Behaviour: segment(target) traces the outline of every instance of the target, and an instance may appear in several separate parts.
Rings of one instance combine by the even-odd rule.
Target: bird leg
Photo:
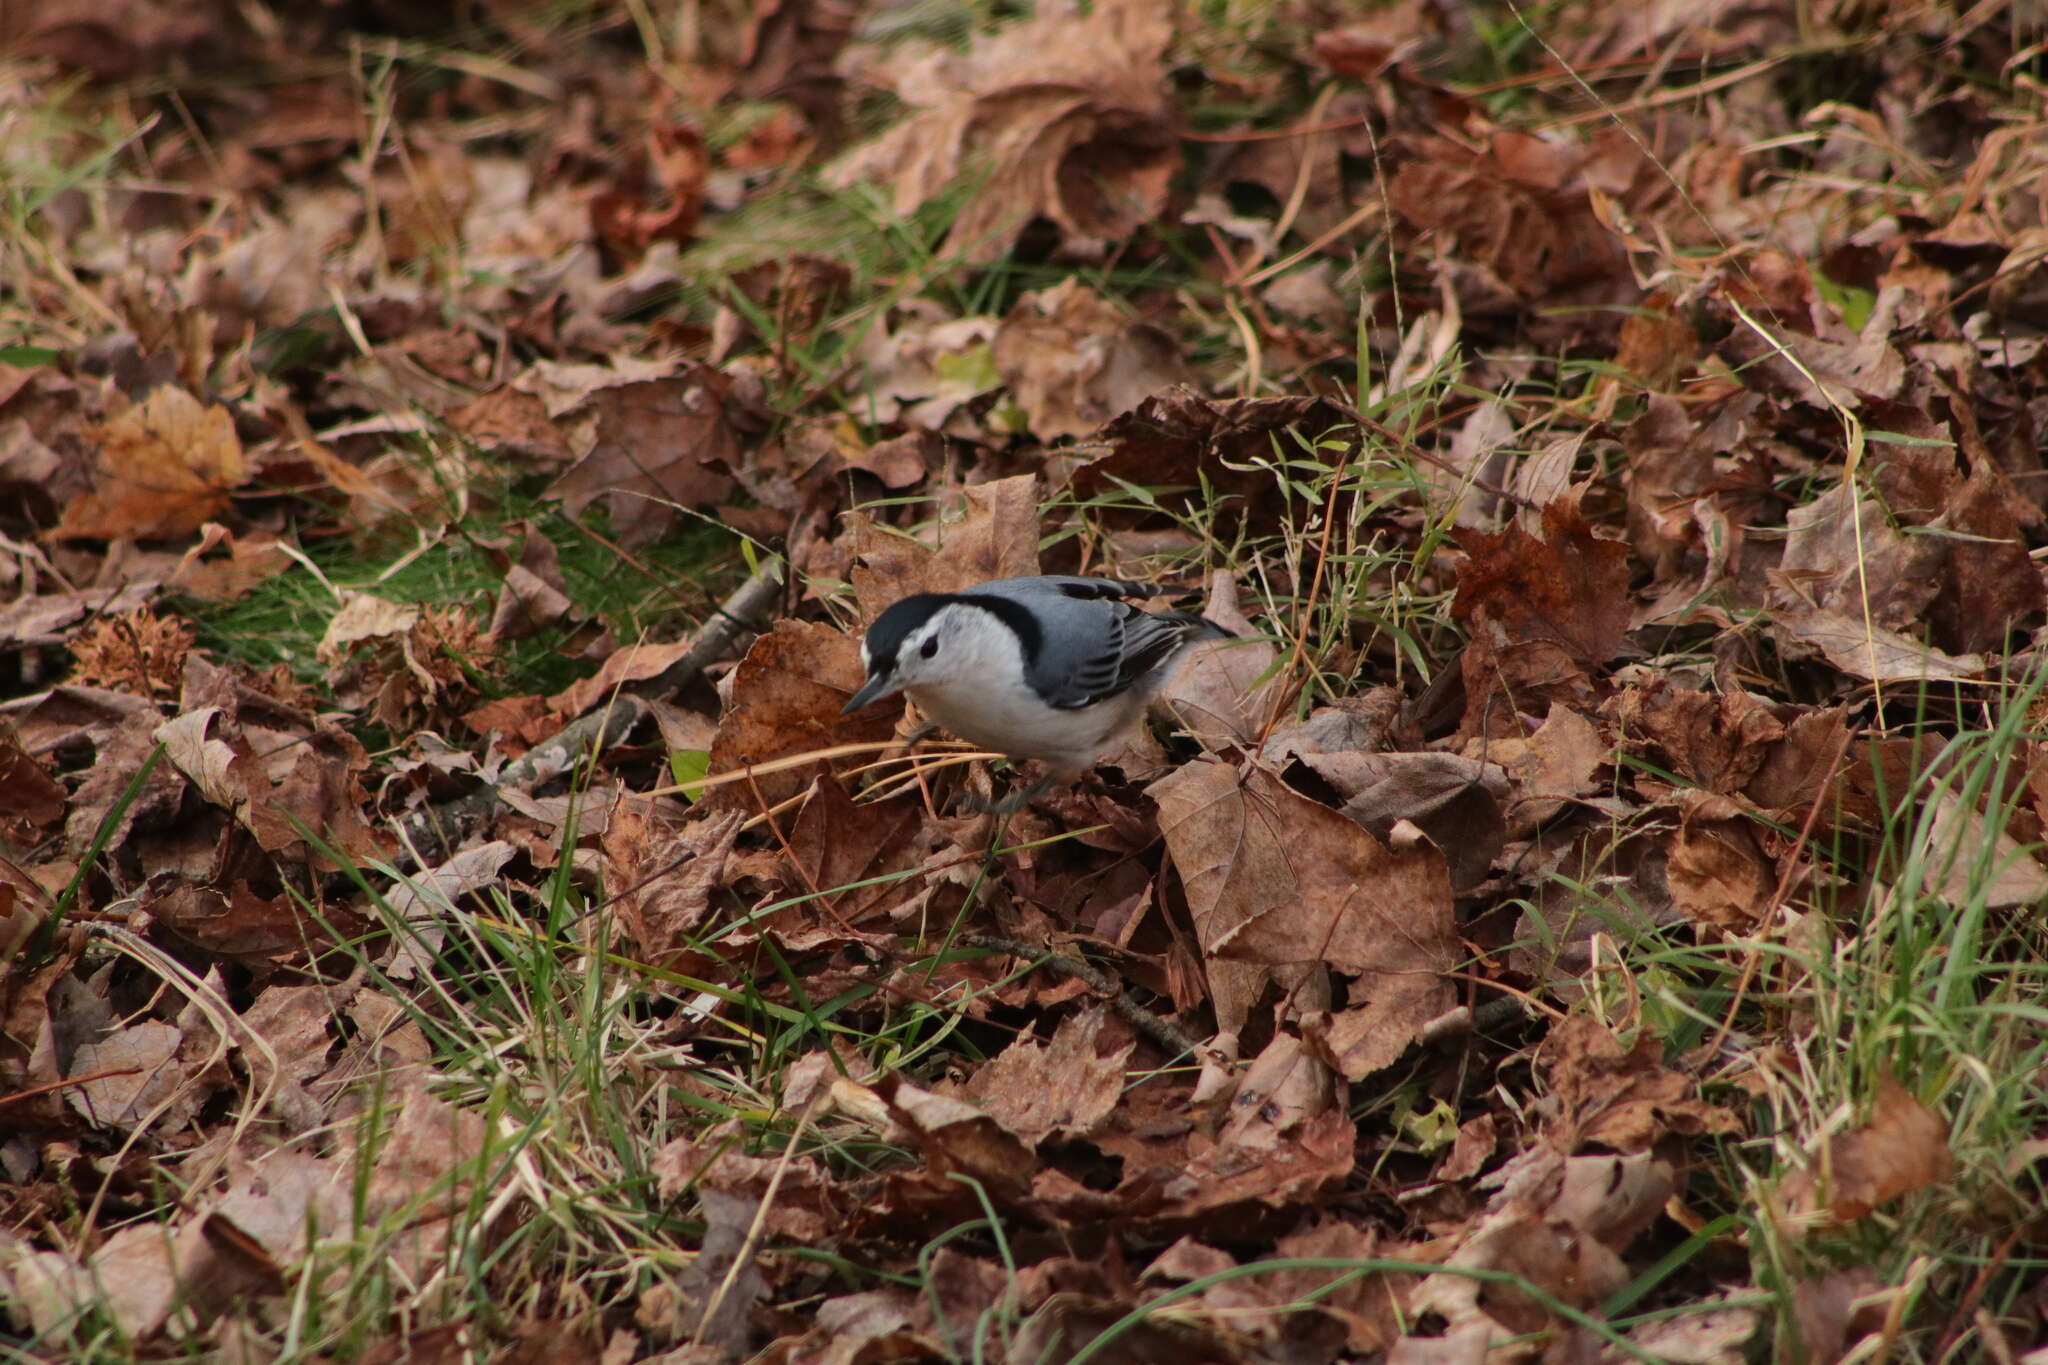
[[[980,814],[1007,816],[1021,810],[1050,790],[1056,782],[1050,775],[1037,779],[1021,789],[999,800],[990,801],[971,793],[962,793],[960,800],[966,808]]]

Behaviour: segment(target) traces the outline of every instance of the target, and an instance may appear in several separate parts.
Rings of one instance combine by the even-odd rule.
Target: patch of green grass
[[[529,520],[553,543],[577,620],[508,642],[505,673],[492,686],[501,694],[550,693],[591,672],[591,665],[561,652],[570,634],[590,618],[602,622],[622,642],[690,629],[708,615],[726,584],[742,574],[734,536],[708,519],[690,519],[676,532],[635,551],[628,561],[602,535],[603,514],[593,508],[580,524],[534,494],[509,486],[474,502],[465,515],[438,528],[415,527],[409,537],[384,529],[375,534],[316,542],[306,553],[327,583],[304,565],[295,565],[225,603],[183,602],[182,607],[197,629],[199,644],[217,657],[261,669],[283,664],[301,681],[318,685],[327,674],[316,649],[338,604],[330,587],[359,590],[397,602],[468,607],[486,622],[504,579],[490,551],[519,549],[507,526]]]
[[[2019,805],[2047,673],[1986,703],[1980,725],[1932,724],[1949,709],[1930,706],[1931,759],[1904,789],[1880,789],[1881,817],[1868,829],[1824,811],[1813,876],[1754,930],[1739,934],[1701,933],[1682,921],[1653,922],[1634,902],[1630,879],[1590,866],[1555,878],[1579,917],[1599,925],[1603,968],[1586,975],[1587,1006],[1602,1017],[1654,1029],[1673,1063],[1701,1071],[1727,1102],[1751,1113],[1751,1135],[1719,1145],[1720,1162],[1696,1176],[1689,1201],[1740,1231],[1727,1244],[1746,1248],[1756,1284],[1769,1292],[1777,1339],[1790,1340],[1799,1328],[1794,1300],[1831,1272],[1860,1267],[1897,1295],[1903,1358],[1928,1362],[1976,1335],[1970,1307],[2005,1314],[2048,1265],[2020,1234],[2048,1191],[2048,1180],[2028,1155],[2048,1120],[2048,937],[2035,908],[1993,906],[1993,889],[2013,866],[2036,868],[2026,850],[1985,836],[2009,827]],[[1880,1081],[1893,1077],[1944,1123],[1955,1173],[1844,1226],[1794,1214],[1783,1194],[1791,1177],[1823,1176],[1825,1146],[1869,1119]],[[1799,832],[1758,817],[1760,837],[1787,847]],[[1555,946],[1539,914],[1525,915],[1538,956]],[[1728,1088],[1715,1077],[1743,1079],[1743,1089]]]

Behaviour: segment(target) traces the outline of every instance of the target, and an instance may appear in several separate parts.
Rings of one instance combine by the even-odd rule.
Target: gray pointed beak
[[[887,677],[870,677],[842,709],[842,715],[853,713],[900,690],[900,685]]]

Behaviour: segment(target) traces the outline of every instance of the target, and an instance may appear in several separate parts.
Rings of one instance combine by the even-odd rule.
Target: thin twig
[[[963,935],[959,941],[968,946],[1002,952],[1028,960],[1035,966],[1048,967],[1075,977],[1105,998],[1110,1009],[1134,1028],[1174,1056],[1197,1053],[1200,1045],[1168,1020],[1146,1009],[1130,999],[1119,982],[1084,960],[1018,940],[989,935]]]

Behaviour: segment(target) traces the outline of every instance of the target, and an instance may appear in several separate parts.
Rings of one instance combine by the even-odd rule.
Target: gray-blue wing
[[[1048,649],[1036,682],[1053,706],[1076,710],[1144,685],[1190,641],[1215,632],[1201,618],[1182,613],[1150,614],[1123,603],[1106,604],[1113,620],[1106,622],[1088,653],[1071,650],[1064,661],[1053,657],[1058,651]]]
[[[1182,612],[1148,613],[1120,599],[1154,596],[1172,589],[1128,580],[1052,575],[993,580],[969,590],[969,597],[995,596],[1038,607],[1033,616],[1061,624],[1027,645],[1027,667],[1034,689],[1054,707],[1077,710],[1139,686],[1191,640],[1226,634],[1199,616]]]
[[[1066,575],[1034,575],[991,580],[968,590],[976,594],[990,593],[1022,598],[1040,594],[1055,594],[1078,600],[1104,600],[1128,598],[1148,598],[1172,591],[1168,586],[1102,577]]]

